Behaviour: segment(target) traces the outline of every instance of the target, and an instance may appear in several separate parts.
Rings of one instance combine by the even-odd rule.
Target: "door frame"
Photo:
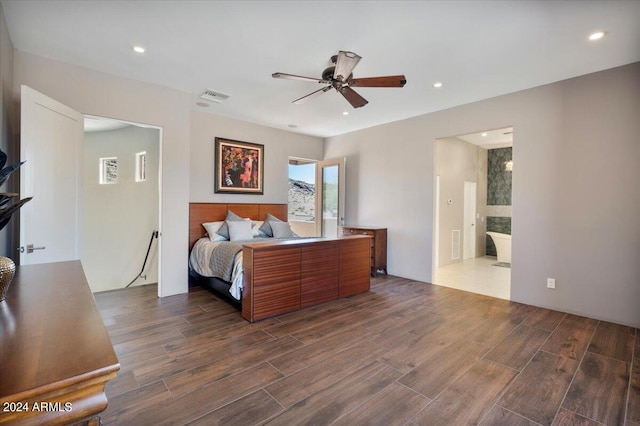
[[[162,197],[163,173],[162,168],[163,160],[163,128],[159,126],[122,119],[118,118],[108,117],[90,114],[83,114],[84,118],[97,119],[107,119],[121,122],[130,125],[139,127],[155,129],[159,131],[158,150],[158,226],[157,247],[156,251],[158,255],[157,257],[158,277],[158,287],[157,291],[158,297],[162,297],[162,237],[162,227],[163,229],[162,204],[163,200]],[[78,161],[80,162],[83,160],[79,158]]]

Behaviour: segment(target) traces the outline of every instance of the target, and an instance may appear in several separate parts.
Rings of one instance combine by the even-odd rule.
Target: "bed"
[[[240,253],[231,267],[232,273],[225,278],[210,276],[206,266],[209,259],[201,254],[216,250],[217,243],[202,238],[206,235],[203,223],[224,221],[230,211],[243,218],[263,222],[269,215],[287,222],[287,204],[238,204],[216,203],[190,203],[189,225],[190,273],[193,282],[211,289],[241,309],[243,318],[251,322],[293,311],[327,301],[367,291],[370,287],[369,273],[370,265],[370,238],[362,236],[335,238],[278,239],[274,238],[243,240]]]

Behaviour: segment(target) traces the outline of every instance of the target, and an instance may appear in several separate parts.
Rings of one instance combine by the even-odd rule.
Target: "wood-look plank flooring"
[[[396,277],[373,277],[369,292],[251,324],[242,319],[238,311],[208,291],[195,287],[187,294],[157,299],[157,287],[150,285],[94,295],[122,367],[117,378],[107,384],[108,408],[101,416],[104,425],[413,425],[607,425],[640,426],[640,332],[633,328]]]

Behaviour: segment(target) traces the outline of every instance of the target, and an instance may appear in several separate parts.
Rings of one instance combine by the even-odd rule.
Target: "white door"
[[[78,112],[26,86],[21,86],[21,160],[26,162],[20,169],[20,189],[22,198],[33,197],[31,201],[20,209],[20,261],[22,265],[75,260],[80,258],[79,236],[80,222],[80,182],[79,159],[81,155],[83,136],[83,116]]]
[[[475,258],[476,248],[476,194],[477,186],[476,182],[464,181],[464,214],[463,227],[464,231],[463,242],[463,259]]]
[[[318,235],[325,237],[338,237],[338,227],[344,225],[345,205],[345,158],[340,158],[321,161],[317,163],[317,190],[316,217],[321,220],[315,220],[318,228]]]

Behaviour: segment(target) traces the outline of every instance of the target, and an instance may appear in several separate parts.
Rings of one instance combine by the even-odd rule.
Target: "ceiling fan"
[[[280,78],[315,82],[329,85],[293,101],[294,104],[301,104],[312,98],[316,97],[333,88],[345,97],[346,100],[355,108],[362,107],[369,102],[352,89],[355,87],[403,87],[406,83],[405,75],[386,76],[359,78],[353,78],[352,72],[362,57],[352,52],[339,51],[338,55],[331,56],[331,65],[323,71],[321,79],[277,72],[272,74],[272,78]]]

